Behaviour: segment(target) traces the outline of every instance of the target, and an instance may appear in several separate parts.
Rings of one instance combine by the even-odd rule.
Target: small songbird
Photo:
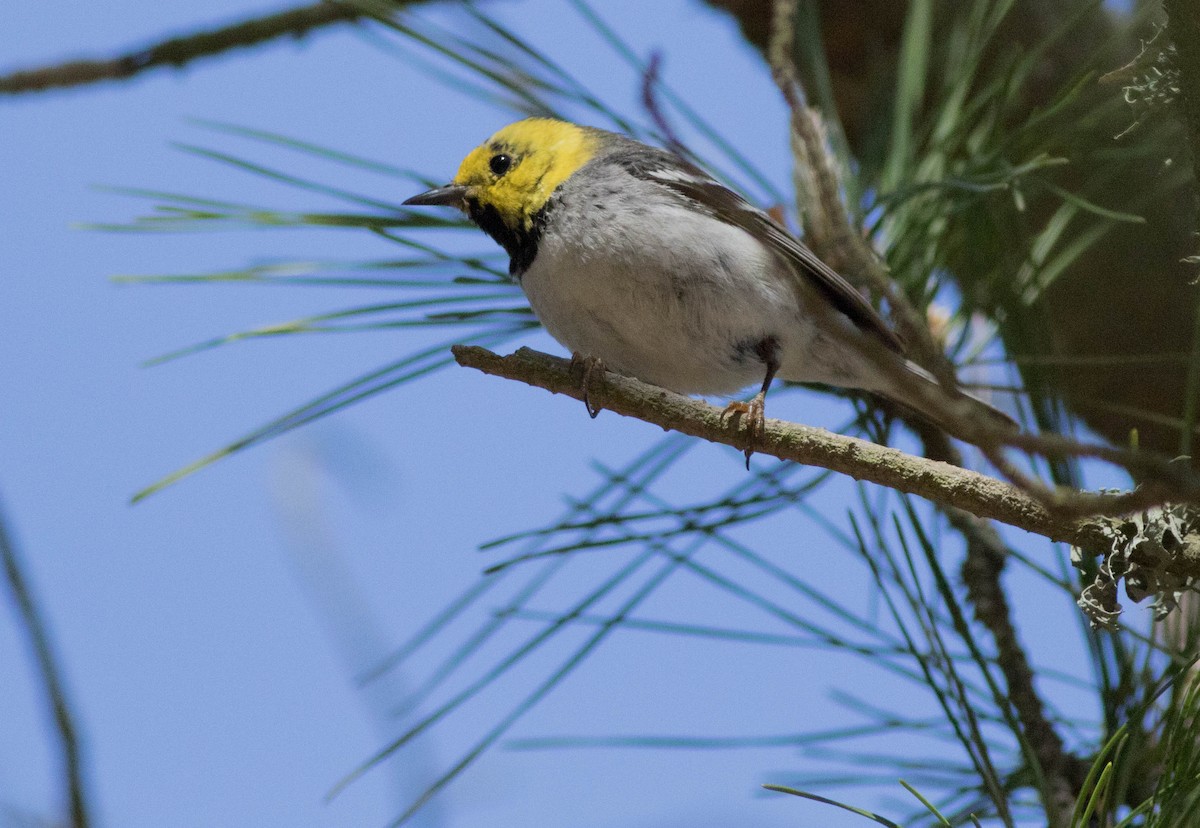
[[[459,208],[511,255],[510,270],[546,331],[590,367],[597,365],[683,394],[732,395],[755,383],[762,389],[749,403],[730,403],[730,411],[749,416],[750,428],[762,429],[765,394],[774,378],[867,390],[907,406],[951,433],[969,437],[981,422],[1007,430],[1015,426],[1005,414],[955,388],[947,388],[904,357],[902,342],[865,298],[774,219],[678,156],[609,131],[534,117],[506,126],[466,156],[452,182],[408,199],[404,205],[444,205]]]

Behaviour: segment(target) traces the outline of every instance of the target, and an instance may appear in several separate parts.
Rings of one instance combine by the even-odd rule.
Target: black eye
[[[513,160],[509,155],[501,153],[492,156],[489,162],[489,166],[491,170],[495,175],[500,176],[504,175],[512,166]]]

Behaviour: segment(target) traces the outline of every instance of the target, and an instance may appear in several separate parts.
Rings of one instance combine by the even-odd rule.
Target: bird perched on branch
[[[980,400],[938,383],[928,372],[905,359],[902,342],[869,302],[851,285],[769,215],[679,157],[615,133],[556,120],[532,118],[506,126],[466,156],[452,182],[408,199],[405,206],[445,205],[461,209],[511,255],[510,269],[546,330],[585,364],[584,398],[590,373],[598,365],[683,394],[730,395],[757,383],[761,390],[747,403],[731,402],[726,412],[747,417],[750,431],[762,431],[766,392],[775,378],[871,391],[913,409],[952,434],[971,438],[983,423],[994,428],[1013,429],[1013,420]]]

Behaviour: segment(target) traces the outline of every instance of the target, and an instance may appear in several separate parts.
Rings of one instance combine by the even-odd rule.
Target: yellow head
[[[452,183],[406,200],[405,205],[450,205],[462,209],[516,259],[521,248],[527,247],[532,235],[536,235],[535,220],[558,186],[594,156],[597,148],[597,133],[567,122],[533,117],[506,126],[465,157]]]

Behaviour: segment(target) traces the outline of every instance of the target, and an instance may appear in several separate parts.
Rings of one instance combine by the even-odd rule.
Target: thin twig
[[[656,91],[659,85],[662,62],[662,54],[660,50],[651,51],[649,59],[641,80],[641,100],[642,106],[661,133],[667,149],[684,159],[693,160],[694,156],[687,148],[670,123],[657,95]]]
[[[282,37],[300,38],[314,30],[331,25],[357,21],[365,14],[352,6],[323,1],[213,29],[204,30],[166,40],[110,58],[76,60],[19,71],[0,77],[0,94],[17,94],[39,92],[50,89],[79,86],[103,81],[124,80],[151,69],[164,66],[182,67],[197,59],[214,56],[233,49],[253,46]]]
[[[49,631],[26,580],[15,544],[7,527],[1,503],[0,505],[0,556],[3,560],[5,575],[20,621],[36,658],[46,697],[50,702],[61,747],[65,792],[72,828],[87,828],[91,822],[83,775],[82,752],[78,730],[67,699]]]

